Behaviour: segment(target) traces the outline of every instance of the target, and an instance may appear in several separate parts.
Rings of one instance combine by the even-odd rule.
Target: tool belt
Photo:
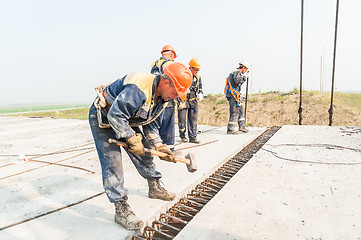
[[[109,103],[105,87],[103,86],[98,86],[95,88],[96,94],[97,92],[97,97],[94,102],[94,106],[96,107],[97,111],[97,116],[98,120],[99,128],[109,128],[111,127],[109,123],[107,121],[106,116],[111,106],[111,104]]]

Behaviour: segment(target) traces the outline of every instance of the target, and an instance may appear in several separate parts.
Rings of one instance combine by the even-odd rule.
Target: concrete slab
[[[360,128],[316,126],[283,126],[264,146],[189,223],[174,239],[223,239],[332,239],[361,239],[361,132],[355,130]]]
[[[100,167],[87,121],[73,120],[14,118],[0,117],[0,209],[1,213],[0,224],[0,239],[97,239],[114,237],[121,239],[129,238],[134,232],[126,230],[113,222],[114,208],[103,193],[101,181]],[[194,173],[189,173],[185,165],[180,163],[174,164],[154,159],[158,170],[164,174],[162,180],[168,190],[176,193],[178,198],[205,178],[225,160],[237,152],[264,131],[266,128],[251,128],[249,133],[236,136],[232,135],[227,135],[225,127],[218,128],[209,126],[198,126],[202,132],[199,136],[201,143],[205,143],[216,140],[216,142],[192,148],[181,150],[184,155],[191,152],[195,155],[198,166],[198,171]],[[125,185],[129,191],[129,201],[133,211],[144,221],[149,223],[163,211],[177,201],[169,202],[147,198],[147,182],[138,174],[127,155],[123,154],[123,160],[125,176]],[[19,159],[19,155],[27,155],[28,158],[84,168],[80,169],[36,162],[25,162]],[[196,146],[190,143],[176,145],[176,149]],[[70,207],[65,207],[79,202],[80,203]],[[45,154],[40,157],[36,154]]]

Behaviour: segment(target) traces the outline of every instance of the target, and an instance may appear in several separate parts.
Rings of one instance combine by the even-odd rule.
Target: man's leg
[[[164,200],[169,202],[175,198],[175,194],[167,191],[166,189],[161,186],[159,180],[162,176],[160,172],[156,171],[156,167],[153,161],[153,156],[149,154],[142,156],[126,151],[138,171],[143,178],[147,179],[149,188],[148,196],[151,198]],[[145,138],[143,133],[140,131],[139,127],[133,128],[137,133],[140,133],[144,136],[142,142],[145,148],[151,148],[149,141]]]
[[[174,150],[175,134],[175,110],[174,106],[172,106],[164,109],[163,118],[159,131],[160,136],[164,144],[166,144],[172,151]]]
[[[184,109],[178,109],[178,121],[179,135],[183,143],[188,141],[185,135],[186,129],[186,120],[187,108],[182,108]]]
[[[141,228],[143,226],[143,222],[135,216],[135,214],[131,211],[130,206],[126,203],[128,191],[124,186],[124,180],[122,160],[120,147],[115,144],[108,144],[108,138],[115,138],[115,132],[110,128],[105,129],[103,128],[99,128],[96,108],[92,106],[89,112],[89,122],[101,165],[103,184],[104,189],[109,201],[115,205],[115,221],[129,230],[133,230]]]
[[[239,115],[239,108],[236,101],[233,97],[228,97],[227,99],[229,102],[229,111],[230,115],[229,116],[229,120],[227,128],[227,134],[239,134],[239,131],[237,131],[237,123]]]
[[[248,129],[246,129],[245,124],[245,114],[243,106],[243,103],[240,107],[239,105],[239,116],[238,121],[239,131],[246,133],[248,132]]]
[[[188,135],[191,143],[199,143],[201,142],[197,139],[197,129],[198,111],[198,104],[196,103],[193,108],[189,108],[188,111],[188,124],[187,122],[188,128]]]

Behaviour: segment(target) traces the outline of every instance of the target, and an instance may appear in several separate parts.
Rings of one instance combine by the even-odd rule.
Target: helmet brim
[[[179,97],[182,101],[186,100],[186,93],[185,93],[178,91],[177,92]]]

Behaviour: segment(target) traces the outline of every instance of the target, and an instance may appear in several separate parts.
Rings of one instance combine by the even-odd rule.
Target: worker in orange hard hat
[[[162,139],[165,144],[174,152],[175,132],[175,104],[174,100],[169,100],[168,105],[164,111],[163,118],[159,132]],[[162,56],[159,59],[152,63],[151,69],[151,73],[156,75],[159,74],[164,74],[164,69],[168,64],[172,63],[177,56],[173,46],[169,45],[165,45],[161,51]]]
[[[243,105],[243,98],[241,94],[241,88],[242,84],[248,80],[248,73],[249,63],[245,61],[240,61],[238,68],[230,73],[226,81],[224,92],[228,101],[229,101],[230,111],[229,121],[227,127],[227,134],[234,134],[247,133],[248,131],[245,126],[245,115]],[[238,124],[238,130],[236,128]]]
[[[128,192],[124,185],[124,178],[121,149],[118,145],[109,143],[109,138],[117,139],[125,142],[127,146],[124,150],[129,156],[141,176],[148,181],[148,197],[171,202],[175,198],[175,194],[167,191],[158,180],[163,176],[155,167],[152,156],[146,153],[145,148],[152,148],[152,146],[157,150],[166,154],[160,159],[171,162],[176,162],[173,152],[162,141],[159,135],[159,128],[164,109],[170,100],[180,97],[184,99],[187,91],[192,82],[192,73],[186,66],[180,63],[172,63],[164,67],[164,75],[156,75],[145,73],[134,73],[125,76],[105,87],[101,86],[96,88],[98,96],[89,110],[89,122],[100,162],[102,171],[103,187],[110,202],[115,204],[115,222],[130,230],[135,230],[143,227],[143,222],[132,211],[127,201]]]
[[[178,101],[178,121],[179,135],[183,143],[188,141],[185,134],[186,132],[186,128],[188,128],[188,132],[189,142],[194,143],[201,143],[197,138],[197,131],[198,109],[198,101],[202,101],[203,97],[203,92],[202,81],[199,72],[201,66],[200,61],[196,58],[192,58],[189,62],[189,68],[192,73],[193,79],[185,100],[183,101]]]
[[[152,63],[151,69],[151,73],[154,74],[163,74],[163,67],[171,62],[173,62],[176,57],[177,57],[176,53],[174,49],[171,45],[166,45],[162,48],[161,52],[162,56],[159,59]]]

